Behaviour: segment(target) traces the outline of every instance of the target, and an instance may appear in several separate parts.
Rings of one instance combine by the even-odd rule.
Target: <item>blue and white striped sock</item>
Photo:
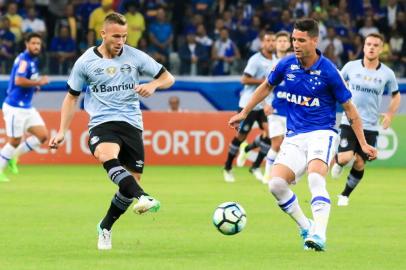
[[[309,187],[312,194],[311,206],[312,214],[313,212],[314,225],[312,229],[311,234],[315,234],[319,236],[325,240],[326,238],[326,233],[331,205],[329,195],[327,191],[326,186],[325,178],[321,175],[317,173],[310,173],[308,176],[309,183]]]

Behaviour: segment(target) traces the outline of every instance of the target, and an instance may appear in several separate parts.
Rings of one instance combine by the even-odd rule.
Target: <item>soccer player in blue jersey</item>
[[[42,86],[48,83],[48,76],[39,76],[38,57],[41,51],[42,40],[40,35],[36,33],[31,33],[26,36],[25,43],[26,49],[16,57],[13,65],[7,90],[7,96],[2,107],[8,141],[3,147],[0,152],[0,181],[9,181],[8,177],[4,174],[4,168],[8,165],[13,173],[18,173],[17,162],[18,157],[23,154],[36,149],[48,139],[48,132],[44,122],[37,110],[32,107],[32,99],[35,92]],[[31,134],[22,141],[25,132]]]
[[[365,40],[364,47],[364,55],[363,59],[348,62],[343,68],[341,72],[344,78],[348,83],[353,96],[352,100],[357,108],[362,119],[365,137],[367,141],[370,145],[375,145],[377,141],[380,115],[379,110],[381,103],[383,94],[386,88],[392,96],[388,111],[384,115],[382,123],[383,128],[387,129],[390,125],[393,117],[397,111],[400,105],[401,97],[394,72],[384,64],[379,61],[379,55],[383,49],[384,38],[381,34],[374,33],[368,35]],[[333,178],[337,178],[341,175],[344,164],[345,165],[355,158],[344,189],[338,197],[338,206],[347,206],[349,203],[349,196],[361,180],[364,174],[365,162],[369,159],[362,150],[351,128],[347,117],[343,115],[340,127],[340,142],[336,158],[336,162],[333,166],[331,172]]]
[[[49,146],[56,149],[63,141],[74,114],[75,106],[82,89],[86,86],[84,106],[90,116],[89,129],[89,148],[95,157],[103,166],[111,180],[118,186],[118,190],[114,195],[107,213],[98,225],[98,249],[105,250],[112,248],[111,237],[111,229],[114,223],[127,209],[135,199],[139,200],[133,207],[133,211],[138,214],[158,211],[161,203],[145,192],[139,184],[144,166],[144,151],[142,135],[143,124],[139,98],[151,96],[158,89],[164,89],[170,87],[174,82],[174,77],[160,64],[143,52],[124,44],[127,37],[127,23],[124,15],[113,13],[106,16],[101,34],[103,41],[100,46],[89,48],[76,62],[68,80],[69,92],[66,96],[62,105],[60,129],[55,137],[51,139]],[[141,74],[151,76],[155,79],[145,84],[140,84],[139,78]]]
[[[240,146],[246,138],[251,130],[254,123],[257,122],[259,126],[264,132],[256,138],[256,143],[252,148],[259,146],[260,150],[256,159],[253,163],[250,171],[257,179],[261,181],[263,177],[262,173],[259,168],[270,147],[270,141],[267,134],[268,128],[267,119],[263,109],[263,104],[258,104],[250,113],[242,123],[240,128],[230,144],[226,162],[225,162],[223,174],[225,182],[234,182],[235,180],[232,170],[232,163],[240,148]],[[274,35],[271,33],[265,33],[261,38],[261,51],[250,57],[244,71],[241,81],[244,87],[241,93],[239,104],[240,111],[247,104],[254,92],[257,86],[261,84],[265,79],[274,65],[275,59],[273,56],[274,44]],[[239,151],[248,152],[252,150],[245,147]],[[237,160],[237,166],[243,166],[244,161],[241,162]]]
[[[268,77],[256,90],[251,99],[243,110],[229,120],[230,127],[237,128],[239,124],[257,104],[266,98],[272,90],[284,80],[286,89],[286,99],[288,103],[287,118],[287,133],[273,166],[269,183],[270,190],[276,199],[281,209],[293,218],[300,228],[300,234],[304,241],[304,248],[319,251],[325,250],[326,232],[330,209],[330,199],[327,191],[325,178],[328,172],[328,167],[334,155],[334,144],[338,136],[334,128],[336,116],[336,102],[341,103],[363,151],[372,159],[376,158],[376,149],[366,142],[362,129],[362,123],[358,113],[351,101],[351,93],[347,88],[339,72],[331,61],[322,56],[317,48],[319,30],[317,21],[310,19],[301,19],[295,22],[292,38],[294,53],[282,59]],[[311,207],[314,222],[306,217],[300,207],[296,196],[288,185],[295,183],[307,170],[309,187],[312,196]]]

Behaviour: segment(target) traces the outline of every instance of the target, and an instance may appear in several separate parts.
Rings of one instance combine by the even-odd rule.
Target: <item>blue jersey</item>
[[[39,78],[38,61],[36,57],[32,57],[27,51],[22,52],[16,58],[13,65],[9,81],[5,103],[9,104],[10,106],[24,108],[32,108],[32,98],[35,91],[37,87],[21,87],[15,85],[15,77],[22,77],[26,78],[30,80],[38,80]]]
[[[279,85],[275,86],[274,90],[273,91],[273,97],[272,102],[273,114],[274,114],[287,117],[287,110],[286,91],[286,85],[284,81],[282,81]]]
[[[334,130],[336,118],[336,102],[343,103],[347,102],[351,97],[351,93],[348,89],[340,73],[331,61],[321,55],[320,51],[316,50],[320,57],[313,66],[308,69],[303,68],[295,55],[290,55],[282,59],[268,77],[268,84],[276,86],[285,80],[285,86],[287,106],[287,137],[317,130]]]

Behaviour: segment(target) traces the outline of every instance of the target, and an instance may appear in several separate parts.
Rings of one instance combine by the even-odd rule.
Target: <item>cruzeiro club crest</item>
[[[106,68],[106,73],[110,76],[114,76],[117,70],[117,68],[113,66]]]

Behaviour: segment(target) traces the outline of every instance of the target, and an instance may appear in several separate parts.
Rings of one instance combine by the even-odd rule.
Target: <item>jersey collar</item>
[[[310,67],[307,69],[303,67],[298,59],[296,57],[296,61],[301,68],[302,69],[305,71],[316,70],[317,70],[317,69],[320,65],[323,60],[324,60],[324,56],[322,54],[320,50],[316,49],[316,53],[319,55],[319,59]]]
[[[376,70],[379,70],[381,66],[381,62],[379,62],[377,68],[376,66]],[[365,68],[363,59],[361,59],[362,68],[363,66]]]
[[[94,52],[98,57],[103,58],[103,56],[98,50],[99,46],[95,46],[93,49]],[[124,46],[119,53],[118,56],[121,56],[122,52],[123,54]]]

